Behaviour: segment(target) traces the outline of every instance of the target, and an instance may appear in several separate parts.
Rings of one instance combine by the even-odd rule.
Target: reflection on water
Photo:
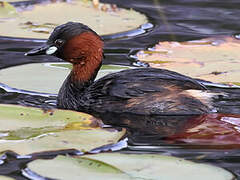
[[[117,126],[126,127],[128,130],[128,135],[130,139],[134,139],[135,143],[148,143],[157,140],[163,140],[169,136],[173,136],[184,133],[190,128],[194,127],[201,122],[203,118],[196,116],[173,116],[169,115],[165,116],[155,115],[138,115],[126,113],[119,114],[113,113],[106,113],[102,115],[101,114],[101,118],[105,124],[109,124]]]
[[[165,145],[190,146],[210,148],[240,148],[240,115],[224,114],[208,114],[196,116],[170,116],[172,115],[164,116],[155,115],[148,116],[128,114],[112,114],[108,113],[101,116],[104,123],[113,125],[117,126],[126,127],[128,131],[128,138],[132,145],[138,145],[142,144],[146,145],[159,146],[165,144]]]
[[[165,117],[153,116],[149,117],[137,116],[132,115],[124,117],[124,115],[115,115],[111,118],[107,117],[108,122],[112,119],[114,123],[124,125],[128,130],[128,147],[122,150],[123,153],[156,153],[164,155],[169,155],[183,158],[197,162],[214,164],[213,165],[225,168],[229,170],[239,177],[240,173],[239,167],[240,165],[240,155],[239,151],[240,143],[240,115],[222,114],[208,114],[204,115],[187,117]]]

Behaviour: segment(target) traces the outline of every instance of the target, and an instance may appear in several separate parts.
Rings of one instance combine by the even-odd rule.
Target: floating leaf
[[[204,39],[196,41],[182,42],[160,42],[153,48],[149,50],[145,51],[140,51],[137,55],[140,61],[149,62],[152,67],[169,69],[189,76],[215,82],[239,82],[240,72],[240,56],[239,51],[240,45],[240,41],[236,39],[229,37],[220,37],[218,38],[212,38]],[[161,62],[169,62],[167,63],[159,63]]]
[[[72,68],[72,64],[70,63],[54,63],[50,64],[50,66],[57,67],[61,67],[66,68],[71,70]]]
[[[53,67],[48,64],[41,63],[39,64],[29,64],[12,67],[0,70],[0,82],[16,88],[21,89],[39,92],[53,93],[57,93],[61,86],[64,80],[67,76],[69,74],[70,70],[65,68],[59,68]]]
[[[160,180],[158,179],[171,180],[180,179],[189,180],[215,179],[222,180],[231,180],[235,179],[231,173],[221,168],[209,165],[197,163],[178,158],[160,155],[140,154],[131,154],[109,153],[100,153],[102,154],[90,155],[85,155],[82,157],[69,157],[59,156],[52,160],[38,160],[31,162],[28,166],[31,170],[42,176],[57,179],[77,179],[80,177],[83,179],[104,179],[119,179],[123,180],[128,179],[145,179]]]
[[[127,69],[128,69],[130,68],[126,66],[114,65],[103,65],[100,70],[104,71],[102,70],[108,70],[113,72],[122,70]],[[100,72],[101,74],[101,71]]]
[[[123,9],[119,9],[114,6],[99,3],[98,7],[101,9],[104,7],[105,10],[98,10],[95,7],[94,9],[91,1],[86,2],[80,1],[75,0],[70,2],[58,2],[46,4],[34,4],[32,10],[23,9],[17,18],[11,21],[5,21],[0,24],[0,35],[5,36],[9,36],[31,38],[48,38],[53,28],[61,24],[65,23],[69,21],[80,22],[85,24],[89,26],[101,35],[106,34],[110,34],[114,33],[123,32],[134,29],[147,22],[146,16],[136,11]],[[8,31],[10,26],[15,31]],[[0,15],[1,17],[1,10]]]
[[[25,107],[13,105],[0,105],[0,115],[1,113],[0,122],[0,152],[11,150],[21,154],[27,154],[35,152],[68,149],[76,149],[84,151],[88,151],[97,147],[108,144],[115,143],[124,135],[125,131],[119,131],[112,129],[112,131],[100,128],[97,120],[91,116],[83,113],[65,110],[58,110],[44,111],[37,108]]]
[[[21,23],[20,26],[24,29],[32,30],[34,32],[43,33],[47,34],[51,33],[56,26],[58,26],[58,24],[49,23],[39,24],[37,24],[29,21],[25,23]]]
[[[77,179],[81,176],[81,179],[96,179],[101,180],[110,179],[119,180],[126,179],[130,179],[130,178],[117,168],[111,165],[94,159],[88,158],[76,158],[61,156],[59,156],[52,160],[38,160],[31,162],[28,166],[31,170],[36,172],[38,174],[43,176],[48,177],[59,179]],[[48,170],[46,169],[51,168]]]
[[[0,176],[0,179],[3,180],[15,180],[15,179],[10,177],[4,176]]]
[[[2,0],[5,2],[9,2],[7,3],[13,2],[17,2],[24,1],[22,0]],[[26,2],[27,1],[31,1],[29,0],[24,0]]]
[[[235,85],[240,86],[240,82],[221,82],[224,84],[231,86],[231,85]]]
[[[57,93],[66,77],[70,72],[72,65],[68,63],[35,63],[33,64],[29,64],[3,69],[0,72],[0,82],[12,87],[32,91],[50,93]],[[109,65],[103,65],[99,73],[98,74],[97,79],[107,74],[115,72],[129,68],[125,66]],[[28,75],[31,74],[31,76]],[[44,75],[47,74],[47,76]]]
[[[153,61],[149,60],[147,61],[141,61],[144,62],[154,64],[160,64],[167,63],[171,63],[171,61],[167,61],[155,60],[151,60]]]
[[[29,127],[33,128],[54,127],[58,127],[63,128],[69,124],[70,123],[79,122],[81,127],[90,127],[92,120],[93,117],[89,115],[84,113],[80,113],[72,111],[62,110],[56,110],[58,109],[53,110],[45,111],[41,109],[37,108],[30,107],[26,107],[14,105],[0,105],[0,115],[1,113],[0,122],[1,126],[0,127],[0,131],[9,130],[15,130],[20,128]]]
[[[9,18],[17,16],[17,12],[15,8],[10,4],[9,3],[4,1],[0,1],[0,18]]]

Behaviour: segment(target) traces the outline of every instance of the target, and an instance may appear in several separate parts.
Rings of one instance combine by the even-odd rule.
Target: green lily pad
[[[235,179],[233,174],[221,168],[205,164],[196,163],[182,159],[169,156],[144,154],[131,154],[109,153],[100,153],[102,154],[90,155],[85,155],[82,157],[69,157],[59,156],[52,160],[37,160],[28,164],[28,168],[40,175],[45,177],[57,179],[79,179],[80,176],[83,179],[106,179],[119,179],[123,180],[128,179],[146,179],[157,180],[161,179],[168,180],[194,180],[210,179],[227,180],[231,180]]]
[[[100,74],[101,72],[101,70],[108,70],[112,71],[119,70],[127,69],[129,67],[117,65],[103,65],[100,70]],[[72,64],[68,63],[53,63],[51,64],[49,65],[51,66],[60,67],[69,68],[67,69],[72,69]]]
[[[70,72],[71,64],[65,63],[53,63],[55,64],[47,63],[36,63],[34,64],[29,64],[12,67],[0,70],[0,82],[6,84],[11,87],[32,91],[48,93],[57,93],[66,77]],[[125,69],[130,68],[125,66],[109,65],[104,65],[98,74],[97,79],[107,74],[119,71]]]
[[[72,180],[81,178],[82,179],[99,179],[97,180],[114,179],[114,180],[131,179],[119,169],[111,165],[94,159],[84,158],[75,158],[63,156],[57,156],[55,159],[51,160],[38,160],[31,162],[28,166],[31,170],[42,176],[61,180],[72,179]],[[46,169],[51,168],[48,170]]]
[[[77,149],[83,151],[88,151],[103,145],[115,143],[125,134],[125,130],[119,131],[111,129],[111,131],[100,128],[99,123],[97,120],[88,114],[65,110],[56,110],[44,111],[37,108],[25,107],[13,105],[0,105],[0,115],[1,113],[0,122],[1,125],[0,130],[0,152],[11,150],[21,154],[28,154],[36,152],[69,149]]]
[[[65,68],[71,70],[72,68],[72,64],[70,63],[54,63],[56,64],[53,63],[49,65],[55,67],[60,67]]]
[[[100,69],[96,78],[96,80],[108,74],[109,74],[123,70],[131,68],[127,66],[115,65],[102,65],[102,67]],[[68,63],[55,63],[57,64],[52,63],[51,65],[50,63],[50,66],[55,67],[63,67],[71,70],[72,68],[72,64]]]
[[[52,30],[58,25],[71,21],[80,22],[85,24],[89,26],[101,35],[106,34],[110,34],[132,30],[137,28],[141,25],[148,22],[146,16],[136,11],[119,8],[113,5],[99,3],[95,4],[91,1],[76,0],[69,2],[61,2],[38,4],[32,5],[32,9],[26,8],[22,10],[17,17],[10,21],[5,21],[0,23],[0,35],[5,36],[29,38],[40,38],[47,39]],[[8,31],[10,26],[15,31]]]
[[[3,18],[10,18],[14,17],[18,15],[16,10],[12,5],[7,2],[3,1],[0,1],[0,21],[2,17]]]

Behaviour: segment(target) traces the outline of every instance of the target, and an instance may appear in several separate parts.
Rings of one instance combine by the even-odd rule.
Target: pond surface
[[[161,1],[153,0],[133,0],[129,1],[125,0],[103,0],[103,2],[114,3],[121,7],[128,8],[132,8],[147,15],[150,24],[140,28],[136,31],[132,31],[128,33],[102,36],[105,40],[105,64],[113,64],[133,66],[147,66],[147,64],[141,63],[130,57],[139,50],[150,47],[162,40],[167,41],[183,41],[215,36],[220,35],[232,36],[239,33],[240,25],[239,17],[240,15],[240,2],[236,0],[222,1],[224,0],[165,0]],[[132,126],[129,132],[129,146],[121,151],[127,153],[157,153],[165,155],[171,155],[195,161],[213,164],[228,169],[236,175],[240,180],[240,164],[239,143],[240,141],[236,140],[238,134],[234,137],[229,137],[229,144],[222,144],[221,140],[217,137],[212,139],[217,144],[206,145],[211,142],[204,142],[200,143],[199,138],[196,144],[188,145],[184,140],[185,136],[181,134],[181,141],[175,137],[167,139],[155,134],[151,134],[147,130]],[[42,44],[45,40],[0,37],[0,69],[27,63],[48,62],[59,62],[60,60],[56,58],[47,56],[35,57],[27,57],[22,55],[27,51]],[[55,107],[54,101],[57,96],[49,94],[31,93],[8,87],[2,84],[0,91],[0,103],[17,104],[45,108]],[[8,153],[9,162],[7,166],[0,169],[0,174],[5,174],[12,173],[12,176],[21,179],[27,179],[18,174],[20,168],[30,159],[16,159],[15,153]],[[240,121],[240,115],[223,114],[212,117],[205,117],[209,122],[213,120],[219,121],[234,118]],[[235,124],[232,129],[239,128],[239,124]],[[197,119],[195,124],[199,124],[201,121]],[[137,129],[139,133],[131,133]],[[214,88],[221,92],[221,88]],[[15,3],[16,6],[22,3]],[[213,133],[212,136],[217,135]],[[60,152],[64,154],[67,152]]]

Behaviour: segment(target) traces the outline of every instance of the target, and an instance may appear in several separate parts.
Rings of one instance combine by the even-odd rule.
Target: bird
[[[57,98],[57,107],[61,109],[68,109],[88,113],[98,117],[106,116],[106,114],[120,114],[124,113],[145,116],[193,116],[211,113],[215,113],[219,111],[219,105],[215,102],[223,100],[226,94],[221,92],[210,91],[205,85],[196,79],[186,76],[176,72],[164,69],[146,67],[142,68],[129,69],[107,75],[97,80],[95,80],[97,74],[102,64],[104,56],[104,41],[96,32],[84,24],[77,22],[68,22],[55,28],[46,42],[41,47],[35,48],[26,53],[27,56],[44,55],[49,55],[57,57],[72,64],[72,69],[59,90]],[[239,105],[237,110],[240,110]]]

